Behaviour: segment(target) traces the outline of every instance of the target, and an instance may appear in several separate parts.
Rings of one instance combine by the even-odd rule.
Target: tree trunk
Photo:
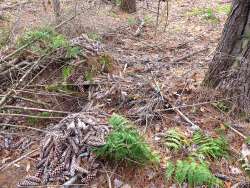
[[[61,8],[60,4],[60,0],[52,0],[54,13],[56,21],[56,23],[59,23],[60,22]]]
[[[219,89],[229,96],[234,98],[237,106],[241,110],[246,112],[250,112],[250,0],[234,0],[231,13],[228,18],[223,31],[219,45],[217,47],[216,52],[209,67],[208,71],[202,84],[208,87]]]
[[[121,10],[122,10],[128,13],[132,13],[136,12],[136,0],[121,0],[121,4],[120,6]]]

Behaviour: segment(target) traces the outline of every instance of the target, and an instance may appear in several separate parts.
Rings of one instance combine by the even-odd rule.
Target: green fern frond
[[[198,147],[196,151],[196,153],[213,159],[219,159],[223,157],[227,157],[228,155],[228,144],[226,140],[222,137],[217,138],[213,138],[205,135],[199,131],[198,131],[194,133],[193,137],[193,141]]]
[[[175,167],[173,163],[169,162],[168,163],[166,171],[166,178],[169,179],[175,174],[174,178],[175,182],[179,184],[180,188],[185,182],[189,184],[190,187],[193,187],[205,185],[209,187],[218,186],[222,184],[221,180],[220,180],[213,175],[209,169],[209,168],[206,163],[202,162],[203,163],[196,162],[194,158],[188,158],[190,159],[183,160],[179,160],[177,161]],[[174,171],[175,168],[175,172]]]
[[[167,162],[166,166],[166,170],[165,177],[168,182],[174,174],[175,168],[175,166],[173,162],[169,161],[170,162]]]
[[[191,167],[188,161],[184,161],[178,160],[176,164],[176,170],[175,179],[177,183],[181,185],[182,184],[187,180],[187,176],[189,171],[190,166]]]
[[[183,133],[176,129],[172,129],[168,131],[165,137],[165,146],[171,150],[178,151],[185,147],[185,146],[189,144],[188,143],[187,139]]]
[[[110,125],[112,125],[113,129],[111,133],[108,136],[106,140],[106,144],[102,147],[94,149],[98,157],[104,157],[112,160],[121,161],[134,162],[138,164],[144,165],[148,163],[159,163],[159,156],[154,153],[146,142],[144,137],[142,137],[139,133],[127,119],[121,116],[114,114],[109,120]]]

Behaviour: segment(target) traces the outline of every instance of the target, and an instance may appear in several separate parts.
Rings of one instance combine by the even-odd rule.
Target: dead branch
[[[23,114],[16,114],[12,113],[14,114],[8,113],[0,113],[0,116],[8,116],[21,117],[25,117],[39,119],[61,119],[64,117],[49,116],[50,117],[42,116],[31,115]]]
[[[14,164],[18,162],[32,154],[40,150],[38,149],[34,149],[36,150],[33,150],[27,153],[13,161],[7,164],[2,166],[1,168],[0,166],[0,171],[2,171],[8,168]]]
[[[32,127],[21,125],[8,124],[4,123],[0,123],[0,127],[6,126],[7,127],[13,127],[19,129],[28,129],[33,130],[44,133],[49,133],[49,132],[44,130]]]
[[[31,100],[33,99],[18,96],[14,95],[9,98],[19,99],[27,102],[28,102],[40,105],[45,106],[49,106],[49,104],[47,103],[36,100]],[[4,97],[6,95],[0,95],[0,97]]]
[[[134,35],[137,36],[139,36],[143,28],[145,23],[144,19],[142,19],[140,24]]]
[[[189,58],[197,54],[208,50],[208,47],[206,47],[204,48],[191,53],[179,58],[173,60],[173,63],[177,63],[184,60]]]
[[[192,126],[192,129],[196,130],[200,129],[199,126],[194,123],[184,114],[178,109],[174,109],[174,111],[178,114],[187,122]]]
[[[0,109],[1,109],[3,105],[4,105],[10,95],[11,96],[14,92],[14,90],[18,88],[21,84],[23,84],[24,81],[27,77],[40,62],[43,58],[45,56],[41,56],[28,70],[15,85],[9,90],[1,100],[0,103]]]
[[[1,108],[6,109],[18,109],[25,110],[36,111],[43,112],[56,113],[65,114],[69,114],[72,112],[61,111],[46,109],[36,108],[21,106],[16,106],[6,105]]]

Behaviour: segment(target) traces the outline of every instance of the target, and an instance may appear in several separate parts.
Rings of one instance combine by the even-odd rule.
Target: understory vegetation
[[[74,58],[80,53],[80,49],[77,47],[71,46],[69,41],[66,38],[66,37],[58,33],[53,29],[49,27],[43,27],[39,28],[33,29],[24,33],[18,40],[17,47],[20,47],[19,48],[23,46],[28,45],[28,49],[29,49],[34,53],[38,54],[39,55],[50,53],[58,49],[66,50],[66,58]]]
[[[119,6],[128,0],[74,1],[70,0],[40,1],[14,1],[0,0],[0,162],[0,187],[15,187],[19,185],[23,187],[50,186],[56,185],[69,186],[76,184],[89,187],[140,188],[233,188],[250,187],[250,116],[248,112],[238,108],[235,101],[240,101],[242,94],[238,96],[230,95],[226,96],[218,89],[206,88],[203,84],[205,73],[216,55],[223,56],[216,46],[220,38],[222,29],[227,17],[237,11],[228,0],[194,1],[187,0],[173,1],[136,1],[135,13],[124,12]],[[242,46],[250,45],[248,32],[239,36],[243,41]],[[249,50],[233,58],[242,64],[248,62],[247,58],[241,59],[241,55]],[[55,9],[55,2],[61,2],[61,15]],[[238,39],[231,43],[240,46]],[[227,73],[222,71],[220,77]],[[18,176],[10,178],[10,174]],[[234,0],[241,3],[246,1]],[[237,48],[232,48],[235,53]]]
[[[209,168],[205,162],[197,162],[195,159],[191,158],[187,158],[189,159],[181,160],[177,160],[176,165],[172,162],[168,162],[166,166],[166,172],[165,176],[168,182],[169,181],[175,181],[181,188],[185,182],[191,187],[194,187],[204,185],[211,187],[218,185],[221,186],[222,182],[212,174]]]
[[[128,120],[123,117],[119,115],[113,114],[108,123],[112,126],[113,130],[107,138],[106,144],[102,147],[95,150],[95,152],[99,157],[103,157],[107,158],[111,160],[121,161],[125,161],[129,163],[140,165],[153,164],[159,163],[159,157],[150,147],[146,142],[145,138],[143,138],[132,124]]]

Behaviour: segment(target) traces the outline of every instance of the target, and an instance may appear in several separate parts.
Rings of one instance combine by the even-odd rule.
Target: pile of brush
[[[74,176],[77,181],[78,177],[84,184],[88,184],[91,179],[96,176],[98,164],[95,159],[95,155],[91,152],[93,148],[99,147],[105,145],[105,137],[109,132],[109,128],[105,122],[104,123],[105,118],[99,118],[89,113],[79,113],[68,116],[61,121],[47,133],[41,145],[40,159],[37,165],[37,171],[34,176],[29,176],[19,183],[19,186],[28,186],[45,185],[51,182],[58,182],[63,183],[69,180]]]

